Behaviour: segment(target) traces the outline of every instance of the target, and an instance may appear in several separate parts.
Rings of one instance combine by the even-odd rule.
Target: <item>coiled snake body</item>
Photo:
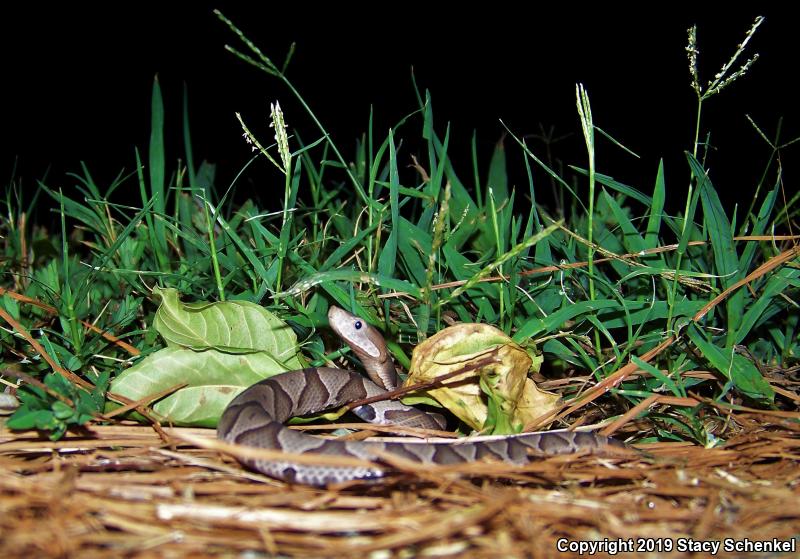
[[[615,440],[592,433],[557,431],[511,435],[482,441],[408,442],[346,441],[323,439],[288,429],[284,424],[290,417],[314,413],[380,394],[397,386],[398,377],[381,334],[363,320],[337,307],[331,307],[328,316],[332,328],[352,349],[361,360],[372,381],[353,371],[330,368],[310,368],[283,373],[257,383],[237,395],[224,411],[217,429],[217,437],[227,442],[294,453],[310,453],[377,461],[381,451],[420,463],[452,464],[489,458],[515,464],[526,464],[533,454],[563,454],[621,444]],[[360,479],[375,479],[383,476],[388,468],[378,465],[372,467],[313,465],[284,461],[242,458],[244,464],[267,475],[290,482],[317,485]],[[392,424],[431,429],[443,429],[444,421],[441,416],[425,413],[395,401],[380,401],[353,409],[362,420],[380,424]]]

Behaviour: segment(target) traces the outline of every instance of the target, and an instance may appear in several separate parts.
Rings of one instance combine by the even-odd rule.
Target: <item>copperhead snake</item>
[[[371,380],[354,371],[321,367],[290,371],[256,383],[237,395],[224,410],[217,429],[217,437],[225,442],[292,453],[307,453],[350,457],[379,462],[378,452],[387,452],[415,462],[438,464],[450,464],[489,459],[515,464],[528,463],[533,454],[563,454],[621,445],[617,440],[587,432],[553,431],[504,436],[480,441],[408,442],[346,441],[320,438],[287,428],[283,423],[292,417],[314,413],[380,394],[397,386],[399,379],[383,338],[379,331],[363,320],[333,305],[327,314],[331,327],[350,347],[359,358]],[[243,464],[257,471],[288,482],[320,486],[332,483],[363,479],[375,479],[384,476],[389,468],[378,464],[372,467],[313,465],[240,457]],[[396,401],[385,400],[357,407],[352,411],[363,420],[378,424],[393,424],[430,429],[444,429],[444,417],[423,412]]]

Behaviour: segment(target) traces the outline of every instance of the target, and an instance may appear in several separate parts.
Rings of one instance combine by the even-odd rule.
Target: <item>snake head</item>
[[[368,374],[373,381],[387,389],[391,389],[397,386],[397,374],[389,356],[385,341],[380,332],[361,318],[335,306],[331,306],[328,313],[329,324],[336,334],[342,338],[362,362]]]

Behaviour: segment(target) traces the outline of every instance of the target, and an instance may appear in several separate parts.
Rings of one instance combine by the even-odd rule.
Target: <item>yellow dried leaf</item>
[[[552,409],[558,400],[558,396],[538,389],[528,375],[531,370],[537,371],[542,362],[541,357],[531,358],[527,351],[497,328],[486,324],[466,323],[446,328],[417,346],[413,352],[407,386],[430,381],[465,368],[473,369],[446,381],[448,386],[426,390],[424,394],[434,399],[474,429],[487,431],[493,434],[507,434],[516,432],[526,423]]]

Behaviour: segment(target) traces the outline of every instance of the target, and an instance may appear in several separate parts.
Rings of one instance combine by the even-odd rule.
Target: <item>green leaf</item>
[[[167,418],[172,423],[176,425],[207,427],[215,427],[224,410],[233,398],[246,387],[232,387],[226,384],[210,385],[193,386],[182,389],[172,397],[167,397],[153,406],[153,410],[160,416]]]
[[[695,189],[690,200],[688,211],[683,220],[684,225],[681,229],[678,222],[672,223],[669,219],[666,223],[675,225],[680,235],[679,244],[677,254],[682,255],[685,253],[694,228],[694,218],[701,190],[704,183],[709,181],[708,177],[700,163],[688,152],[686,154],[690,167],[700,185]]]
[[[188,386],[164,398],[153,406],[154,411],[175,424],[214,426],[225,407],[237,393],[261,380],[286,371],[286,367],[266,352],[240,353],[236,354],[220,352],[212,349],[204,351],[194,351],[177,347],[169,347],[152,354],[120,374],[111,384],[111,391],[136,401],[186,382]]]
[[[346,255],[350,253],[356,247],[362,243],[363,239],[375,231],[380,224],[378,220],[362,229],[354,236],[348,239],[339,246],[325,261],[319,269],[320,273],[330,270],[335,266],[340,265]],[[387,242],[387,247],[381,253],[380,259],[383,259],[385,253],[389,252],[388,248],[392,238],[393,232]],[[394,269],[394,261],[389,269],[390,271]],[[379,271],[383,272],[379,266]]]
[[[500,223],[499,233],[501,237],[501,246],[504,251],[507,243],[503,242],[503,233],[508,230],[510,222],[512,209],[509,203],[509,194],[505,147],[502,138],[495,146],[490,163],[486,188],[486,198],[484,202],[484,207],[489,208],[491,199],[493,196],[495,208],[500,208],[498,219]],[[497,242],[492,227],[486,227],[485,232],[489,239],[489,245],[494,247]]]
[[[660,160],[652,200],[652,204],[649,209],[649,213],[645,239],[645,247],[651,249],[658,246],[662,215],[665,201],[665,190],[664,169],[663,160]]]
[[[685,397],[686,395],[684,391],[675,383],[675,381],[656,367],[642,360],[636,356],[632,356],[631,359],[633,363],[642,369],[648,372],[661,382],[677,397]]]
[[[32,410],[25,407],[21,407],[6,421],[5,426],[12,430],[27,430],[35,428],[46,428],[45,425],[50,425],[53,421],[53,415],[51,410]]]
[[[391,228],[389,236],[379,257],[378,266],[379,273],[384,276],[390,276],[394,275],[395,271],[398,242],[399,200],[399,176],[397,167],[396,148],[394,142],[393,130],[389,131],[389,172],[390,180],[389,184],[390,192],[390,208]]]
[[[598,317],[604,324],[606,328],[617,328],[651,322],[658,319],[665,319],[670,314],[670,307],[666,301],[659,301],[652,303],[645,301],[630,301],[624,300],[624,306],[619,303],[618,308],[602,309],[598,312]],[[691,317],[703,307],[704,300],[681,300],[672,307],[672,317]],[[624,316],[618,316],[623,314],[625,309],[628,313]]]
[[[776,298],[791,286],[791,280],[800,277],[800,269],[784,267],[774,273],[767,281],[765,286],[759,292],[759,297],[754,300],[749,306],[742,317],[734,339],[735,344],[741,343],[756,323],[760,317],[766,313],[770,307],[777,307]]]
[[[463,281],[469,280],[480,269],[477,265],[459,252],[452,242],[446,242],[442,250],[445,262],[456,280]],[[467,291],[471,298],[472,303],[477,305],[480,315],[489,323],[495,322],[497,314],[493,305],[493,298],[496,291],[488,283],[477,283]]]
[[[297,355],[298,348],[296,336],[290,327],[263,307],[247,301],[230,301],[214,303],[181,303],[176,289],[157,289],[153,291],[163,299],[154,319],[154,326],[170,347],[181,347],[196,350],[213,349],[233,353],[267,352],[275,360],[284,364],[286,371],[303,367]]]
[[[738,257],[733,242],[732,226],[723,209],[718,196],[712,185],[710,180],[706,179],[700,185],[700,196],[703,208],[706,229],[711,241],[711,246],[714,253],[714,264],[722,286],[728,288],[745,275],[740,269]],[[743,312],[745,290],[739,289],[730,295],[726,300],[728,339],[727,346],[732,347],[735,332],[739,326]]]
[[[164,137],[164,106],[159,82],[156,75],[153,84],[151,103],[151,131],[149,149],[149,162],[150,196],[153,200],[155,213],[159,216],[165,215],[166,202],[165,197],[165,191],[166,159]],[[149,225],[151,238],[154,242],[154,246],[161,271],[169,271],[169,260],[164,220],[156,218]]]
[[[53,403],[51,407],[53,414],[56,418],[61,420],[65,420],[73,416],[74,411],[71,407],[58,400]]]
[[[633,225],[623,209],[611,195],[603,188],[602,194],[605,202],[611,210],[622,233],[622,243],[628,253],[637,253],[645,250],[645,243],[639,233]]]
[[[379,274],[371,274],[354,270],[340,270],[318,273],[311,276],[298,282],[288,290],[280,293],[276,293],[274,297],[278,298],[298,295],[310,289],[316,285],[337,281],[346,281],[355,283],[362,282],[403,292],[410,294],[413,298],[421,298],[421,292],[419,287],[407,281],[386,277]]]
[[[427,256],[432,249],[432,239],[428,232],[418,227],[401,216],[398,221],[399,227],[397,230],[398,234],[398,246],[403,266],[406,271],[406,277],[415,281],[417,285],[424,285],[426,282],[427,270],[426,266],[427,260]],[[422,258],[423,254],[426,255],[425,262]]]
[[[593,301],[584,301],[569,305],[543,318],[535,317],[527,321],[517,332],[513,337],[514,342],[521,343],[528,339],[541,333],[554,331],[561,327],[565,322],[586,313],[595,312],[605,309],[616,309],[620,308],[619,302],[615,300],[597,300]]]
[[[93,402],[95,409],[99,411],[102,407],[105,400],[105,394],[107,391],[110,384],[110,378],[111,370],[105,370],[98,375],[94,382],[95,387],[90,396]]]
[[[772,213],[779,189],[776,185],[766,196],[763,202],[750,234],[754,236],[758,236],[763,235],[769,222],[769,218]],[[747,242],[740,258],[740,264],[744,275],[750,268],[759,245],[757,242]],[[746,218],[743,222],[747,223]]]
[[[448,124],[445,132],[445,136],[438,153],[433,144],[429,142],[428,147],[429,162],[431,173],[430,179],[425,186],[425,192],[430,196],[432,200],[437,200],[439,197],[447,160],[447,153],[450,136],[450,125]]]
[[[302,368],[295,334],[290,327],[264,308],[246,301],[182,304],[175,289],[158,289],[154,292],[163,299],[154,319],[154,326],[167,342],[168,347],[152,354],[118,376],[111,384],[112,391],[135,401],[182,384],[189,385],[167,396],[153,406],[154,411],[175,424],[213,426],[230,400],[241,390],[261,380],[285,371]]]
[[[611,177],[600,173],[595,173],[595,179],[598,183],[632,198],[640,202],[644,205],[648,207],[652,205],[652,199],[631,186],[626,185],[615,180]],[[570,168],[585,176],[589,175],[588,171],[584,169],[572,166]]]
[[[723,349],[706,340],[704,335],[700,330],[697,325],[693,323],[687,329],[687,335],[713,367],[732,381],[735,387],[751,399],[762,402],[773,402],[775,393],[771,387],[751,361],[740,355],[733,353],[733,350]]]
[[[61,375],[57,373],[49,373],[44,380],[45,385],[55,391],[65,396],[70,396],[74,388],[72,384]]]

